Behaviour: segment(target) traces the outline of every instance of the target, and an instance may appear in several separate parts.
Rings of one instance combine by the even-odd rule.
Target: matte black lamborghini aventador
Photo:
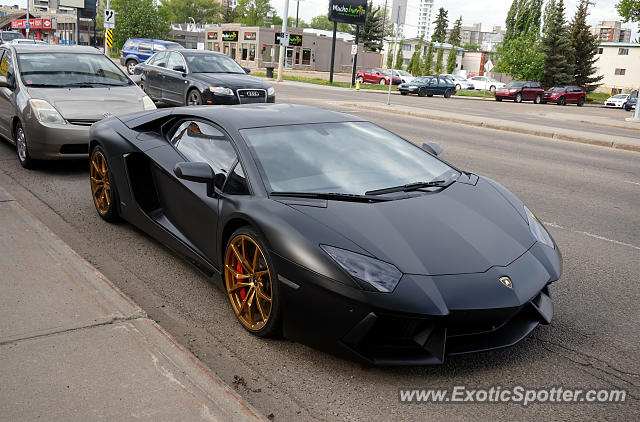
[[[561,254],[546,229],[521,201],[497,182],[455,168],[437,158],[440,148],[431,142],[421,148],[365,120],[345,114],[305,106],[257,105],[165,109],[103,120],[91,126],[91,188],[96,209],[108,222],[120,217],[141,228],[221,283],[241,326],[259,336],[283,335],[323,350],[375,364],[437,364],[450,355],[494,349],[518,343],[540,323],[549,324],[554,311],[548,286],[561,276]]]

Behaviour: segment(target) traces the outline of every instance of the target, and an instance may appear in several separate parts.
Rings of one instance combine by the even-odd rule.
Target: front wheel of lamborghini
[[[271,337],[279,334],[281,330],[280,323],[280,307],[279,286],[275,269],[266,247],[260,236],[248,227],[243,227],[235,231],[226,246],[224,275],[227,294],[236,317],[243,327],[253,334],[262,337]]]
[[[117,203],[117,194],[116,189],[104,150],[98,146],[91,152],[90,169],[90,182],[93,201],[98,214],[106,221],[113,222],[118,220]]]

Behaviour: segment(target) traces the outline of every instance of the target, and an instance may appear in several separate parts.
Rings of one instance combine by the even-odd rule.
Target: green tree
[[[434,30],[431,41],[433,42],[437,42],[441,43],[445,42],[446,38],[446,34],[448,26],[448,11],[441,7],[438,12],[438,14],[434,23]]]
[[[549,21],[547,32],[544,34],[542,42],[542,50],[546,56],[543,76],[541,81],[543,86],[547,87],[570,84],[574,83],[574,67],[570,60],[575,54],[572,48],[568,28],[565,17],[565,9],[563,0],[558,0],[556,6],[555,10]]]
[[[440,74],[444,71],[443,65],[443,61],[444,49],[441,43],[438,47],[438,49],[436,57],[436,61],[434,70],[436,74]]]
[[[542,32],[542,33],[546,33],[548,31],[550,22],[552,21],[552,18],[555,13],[556,7],[556,0],[549,0],[546,5],[544,9],[543,19]]]
[[[312,18],[310,25],[311,28],[326,30],[332,31],[333,29],[334,23],[328,19],[328,15],[320,15]],[[352,32],[352,25],[344,23],[338,23],[337,30],[341,32]]]
[[[383,10],[379,7],[373,8],[373,4],[370,0],[367,6],[367,10],[365,24],[359,27],[359,42],[364,42],[364,49],[368,51],[379,52],[383,46]],[[356,26],[352,24],[353,30],[353,34],[355,34]]]
[[[628,21],[636,22],[640,22],[640,0],[618,0],[620,1],[616,4],[616,8],[620,16],[623,18],[624,22],[630,22]]]
[[[446,73],[451,74],[455,71],[457,64],[457,52],[454,45],[449,52],[446,65]]]
[[[209,0],[164,0],[159,8],[165,12],[170,22],[175,23],[181,23],[190,22],[191,16],[196,23],[202,24],[207,23],[219,23],[223,21],[224,15],[224,10],[221,4],[217,2],[213,2]]]
[[[570,38],[572,48],[575,54],[574,69],[574,83],[584,88],[587,92],[591,92],[599,86],[598,82],[603,79],[603,75],[595,75],[597,71],[595,64],[597,60],[596,56],[598,51],[598,40],[591,34],[590,29],[586,22],[588,14],[589,0],[581,0],[579,4],[571,25],[571,31]]]
[[[386,68],[388,69],[392,69],[393,67],[393,60],[394,56],[393,51],[393,45],[394,44],[390,43],[389,44],[390,51],[387,52],[386,64]]]
[[[243,23],[248,26],[260,26],[264,25],[265,18],[273,11],[269,0],[238,0],[235,10],[237,16],[234,22]]]
[[[517,80],[525,80],[540,81],[544,72],[545,59],[545,55],[541,48],[541,43],[536,34],[524,34],[510,40],[508,44],[501,46],[498,50],[500,58],[493,71],[504,72]]]
[[[480,47],[478,44],[474,43],[466,43],[461,47],[463,48],[470,51],[477,51],[481,48]]]
[[[421,35],[415,50],[409,62],[406,70],[414,76],[420,76],[422,67],[421,57],[422,47],[423,43],[424,35]]]
[[[394,65],[394,69],[402,70],[403,68],[404,57],[403,52],[404,41],[405,40],[401,39],[396,48],[397,48],[396,56]]]
[[[453,45],[455,46],[459,46],[461,42],[461,35],[462,17],[459,17],[454,23],[454,25],[449,35],[449,37],[448,42]]]
[[[429,46],[426,54],[424,60],[421,73],[424,75],[430,75],[432,71],[434,55],[434,44],[429,42]]]
[[[113,33],[114,49],[120,49],[128,38],[147,38],[166,39],[170,31],[170,25],[164,16],[155,5],[153,0],[111,0],[111,8],[115,11],[117,23]]]

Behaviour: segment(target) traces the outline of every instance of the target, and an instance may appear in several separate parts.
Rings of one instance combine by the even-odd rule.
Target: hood
[[[145,95],[136,85],[120,87],[70,88],[27,88],[30,97],[34,99],[42,99],[53,105],[66,120],[100,120],[104,118],[105,114],[120,115],[136,112],[143,111],[142,99]]]
[[[194,73],[189,76],[212,86],[221,86],[235,90],[236,89],[267,89],[272,86],[263,80],[253,76],[245,74],[203,73]]]
[[[405,274],[438,275],[486,272],[491,266],[507,266],[530,248],[535,242],[524,218],[488,181],[480,179],[476,186],[457,182],[441,192],[418,195],[412,198],[369,204],[351,202],[329,201],[326,208],[297,205],[290,205],[341,234],[377,258],[392,263]]]

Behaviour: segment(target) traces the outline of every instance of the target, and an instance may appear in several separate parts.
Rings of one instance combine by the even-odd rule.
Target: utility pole
[[[299,26],[299,8],[300,0],[297,0],[296,17],[296,23],[295,27],[298,28]]]
[[[30,6],[29,4],[30,0],[27,0],[27,4],[26,21],[25,29],[26,31],[26,36],[27,40],[29,38],[30,24],[30,18],[29,14]]]
[[[278,72],[277,83],[282,81],[283,68],[285,53],[287,46],[283,45],[283,40],[288,40],[287,33],[287,27],[289,4],[289,0],[285,0],[285,5],[283,21],[282,30],[282,36],[280,39],[279,55]]]

